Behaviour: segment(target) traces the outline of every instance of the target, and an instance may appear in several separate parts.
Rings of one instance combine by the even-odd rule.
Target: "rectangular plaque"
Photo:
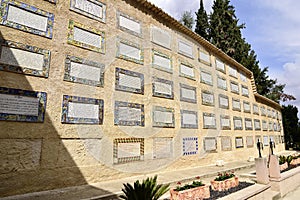
[[[239,87],[237,82],[235,82],[231,81],[230,84],[231,92],[238,94],[239,94]]]
[[[243,138],[241,137],[237,137],[235,138],[236,148],[243,148],[244,147]]]
[[[153,127],[158,127],[173,128],[175,127],[174,110],[173,108],[167,108],[158,106],[154,106],[153,109]]]
[[[144,159],[144,139],[142,138],[116,138],[118,139],[114,139],[114,148],[113,155],[114,163],[124,163],[142,160]]]
[[[104,71],[105,67],[104,64],[92,61],[77,57],[73,56],[67,55],[65,61],[65,67],[64,80],[67,81],[89,85],[94,86],[103,87],[104,83]]]
[[[207,72],[201,71],[200,75],[201,81],[200,79],[201,82],[212,86],[213,85],[213,81],[212,76],[211,74]]]
[[[217,59],[216,60],[216,69],[220,71],[225,73],[225,64],[221,61]]]
[[[169,49],[171,48],[171,37],[170,33],[164,30],[154,26],[151,28],[152,34],[152,42],[159,45]]]
[[[205,64],[210,65],[211,64],[210,57],[209,53],[205,51],[201,50],[199,50],[199,61],[204,63]]]
[[[237,69],[235,67],[229,66],[229,75],[233,77],[237,78]]]
[[[271,117],[272,113],[271,115],[271,110],[269,109],[267,109],[267,113],[268,117]]]
[[[140,46],[140,45],[130,42],[130,41],[118,38],[117,45],[117,55],[115,55],[119,58],[133,62],[139,64],[143,64],[144,60],[143,51]]]
[[[241,100],[232,98],[232,109],[236,111],[241,111],[241,106],[240,101]]]
[[[269,123],[269,129],[268,127],[269,131],[273,131],[273,124],[270,120]]]
[[[163,138],[154,138],[153,143],[153,158],[156,159],[168,158],[172,158],[173,152],[173,138],[165,137]]]
[[[276,114],[275,110],[272,110],[272,118],[276,118]]]
[[[43,77],[47,78],[49,74],[50,60],[50,51],[36,47],[25,44],[15,42],[11,41],[2,40],[0,45],[0,71],[5,71],[23,74]]]
[[[262,106],[260,107],[261,115],[262,116],[266,116],[266,110],[264,106]]]
[[[190,64],[181,62],[179,66],[180,76],[181,76],[192,79],[193,81],[195,78],[194,67],[191,65]]]
[[[235,130],[243,130],[242,119],[241,117],[233,117],[234,129]]]
[[[102,124],[103,122],[103,110],[104,104],[103,100],[83,97],[73,96],[64,95],[63,97],[61,122],[63,123],[74,124]]]
[[[249,91],[247,86],[242,85],[241,88],[241,92],[243,96],[249,97]]]
[[[259,115],[259,108],[257,104],[253,104],[253,113]]]
[[[262,127],[263,131],[267,131],[268,129],[267,121],[263,120],[262,121]]]
[[[247,82],[247,78],[245,74],[242,72],[240,72],[240,77],[241,81],[246,82]]]
[[[229,100],[228,96],[221,94],[219,94],[219,107],[222,108],[229,109]]]
[[[216,129],[216,123],[215,114],[209,113],[203,113],[203,128],[208,129]]]
[[[153,96],[158,97],[160,97],[164,98],[173,99],[174,97],[173,86],[173,82],[168,80],[163,79],[155,77],[153,77],[152,89],[153,95]]]
[[[261,130],[260,120],[258,119],[254,119],[254,124],[255,130]]]
[[[267,136],[263,136],[263,145],[265,146],[269,146],[269,137]]]
[[[0,24],[17,29],[34,34],[42,36],[49,38],[52,38],[52,34],[54,21],[54,14],[45,11],[30,5],[23,3],[11,0],[2,0],[2,4],[0,8],[0,13],[1,17],[0,20]]]
[[[198,138],[194,137],[186,137],[188,138],[183,138],[183,155],[192,155],[197,154],[198,150]]]
[[[201,93],[202,99],[202,103],[203,105],[214,106],[214,94],[211,92],[206,90],[202,90],[202,95]]]
[[[73,21],[74,20],[70,20],[68,30],[69,28],[68,39],[68,44],[87,49],[101,53],[105,54],[105,36],[104,38],[105,33],[101,31],[81,24]]]
[[[232,142],[231,137],[227,136],[221,136],[221,145],[222,151],[231,151],[232,149]]]
[[[252,119],[250,118],[245,118],[245,129],[248,130],[253,130],[252,123]]]
[[[97,0],[71,0],[70,10],[72,10],[78,13],[88,17],[99,21],[105,23],[106,19],[106,5],[101,2]]]
[[[275,145],[276,143],[278,145],[280,141],[280,136],[279,135],[275,135],[274,137],[275,141]]]
[[[198,120],[197,111],[181,110],[181,128],[185,128],[196,129],[198,128]]]
[[[276,131],[277,131],[277,123],[275,121],[273,124],[273,130]]]
[[[218,88],[225,90],[227,90],[227,82],[225,78],[218,77],[217,80],[217,84]]]
[[[256,135],[255,138],[255,143],[259,142],[258,141],[262,142],[261,136],[260,135]]]
[[[183,101],[193,103],[197,103],[197,96],[196,87],[188,86],[190,85],[180,84],[180,100]]]
[[[140,94],[144,94],[144,75],[140,73],[135,72],[119,68],[116,68],[115,74],[116,80],[116,84],[115,86],[116,90],[122,91],[135,93]]]
[[[230,116],[228,115],[221,115],[220,118],[221,129],[224,130],[231,130]]]
[[[157,51],[153,50],[152,59],[152,66],[155,68],[172,73],[172,64],[170,56],[167,55]]]
[[[118,26],[120,29],[134,35],[141,37],[142,35],[141,22],[130,16],[119,12],[117,12]]]
[[[243,100],[243,104],[244,112],[247,113],[251,113],[251,109],[250,102],[244,101]]]
[[[44,122],[45,109],[46,109],[47,94],[44,92],[40,92],[24,90],[10,88],[0,87],[0,121],[8,121],[31,122]]]
[[[204,140],[204,150],[207,152],[216,152],[217,148],[217,141],[215,137],[205,137]]]
[[[126,102],[117,101],[115,102],[115,106],[114,115],[115,113],[114,123],[115,125],[132,126],[144,126],[145,121],[144,106],[143,104],[139,104]]]
[[[178,52],[182,54],[191,58],[193,58],[193,45],[182,41],[178,41]]]

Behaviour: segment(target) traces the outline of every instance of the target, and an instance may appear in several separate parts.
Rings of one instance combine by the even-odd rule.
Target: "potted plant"
[[[186,184],[183,186],[182,187],[180,182],[176,183],[179,185],[174,189],[171,189],[170,192],[171,197],[169,198],[172,200],[190,200],[199,199],[197,200],[205,199],[210,197],[210,194],[209,185],[206,185],[201,182],[202,181],[196,180],[198,181],[194,181],[190,184]],[[200,177],[196,177],[196,179],[200,179]]]
[[[279,159],[280,171],[282,171],[288,168],[288,164],[286,160],[286,157],[281,155],[280,154]]]
[[[237,176],[235,176],[233,171],[230,172],[218,173],[218,175],[215,179],[211,181],[211,184],[212,190],[217,191],[224,191],[229,189],[233,187],[235,187],[239,185],[239,181]]]

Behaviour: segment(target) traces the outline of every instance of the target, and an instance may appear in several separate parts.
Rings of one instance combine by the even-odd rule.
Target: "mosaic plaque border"
[[[216,123],[216,119],[215,114],[211,113],[203,113],[203,128],[206,129],[216,129],[216,125],[217,127]],[[204,118],[206,117],[214,117],[215,125],[205,125],[205,121]]]
[[[53,35],[54,14],[48,12],[35,7],[24,3],[12,0],[2,0],[1,3],[0,12],[1,16],[0,20],[0,24],[16,29],[33,34],[45,37],[51,39],[52,39]],[[20,24],[13,22],[7,20],[8,15],[8,11],[9,5],[11,5],[23,10],[45,17],[47,17],[47,26],[46,31],[43,31],[32,28],[31,27]]]
[[[158,106],[153,106],[152,119],[153,123],[152,125],[153,127],[170,128],[175,128],[175,121],[174,112],[175,112],[173,108],[169,108]],[[157,111],[168,112],[172,113],[172,123],[155,122],[154,119],[154,112]]]
[[[125,69],[120,68],[116,68],[115,73],[115,89],[119,91],[132,92],[130,93],[142,94],[143,96],[144,92],[144,75],[141,73],[136,72],[127,70]],[[141,79],[141,88],[139,89],[128,87],[127,86],[123,86],[119,84],[120,74],[123,74],[134,77],[137,77]]]
[[[159,78],[157,77],[153,77],[152,80],[153,80],[152,85],[152,93],[153,95],[151,96],[157,97],[170,99],[174,99],[174,90],[173,81],[168,80]],[[158,82],[170,85],[171,87],[171,95],[163,93],[157,92],[155,90],[155,82]]]
[[[183,61],[180,61],[179,59],[179,76],[187,78],[192,80],[196,80],[195,75],[195,67],[191,64],[187,62]],[[193,70],[194,74],[194,76],[190,76],[181,72],[181,65],[185,65],[187,67],[191,68]]]
[[[188,155],[193,155],[197,154],[197,153],[199,149],[198,138],[196,137],[186,137],[182,139],[183,145],[183,156]],[[196,145],[195,144],[196,148],[195,151],[187,151],[186,146],[186,141],[188,141],[191,140],[195,141]]]
[[[213,106],[213,108],[215,104],[215,100],[214,93],[207,90],[202,90],[201,93],[201,97],[202,105],[211,106]],[[212,94],[213,96],[213,102],[211,103],[202,101],[204,100],[203,97],[203,93],[208,94]]]
[[[73,20],[69,20],[68,30],[68,34],[67,43],[71,45],[72,45],[89,50],[105,54],[105,33],[102,31],[90,27],[74,21]],[[100,36],[101,40],[101,48],[99,48],[95,46],[83,43],[79,41],[74,40],[74,28],[76,27],[85,31],[87,31]]]
[[[203,147],[205,151],[206,152],[213,153],[217,152],[217,138],[215,137],[205,137],[203,140]],[[205,142],[205,140],[214,140],[215,142],[215,149],[211,150],[207,150],[206,147],[207,149]]]
[[[229,109],[229,97],[227,95],[219,94],[219,107],[225,109]],[[228,105],[226,106],[221,104],[220,98],[222,98],[227,99],[228,103]]]
[[[170,73],[172,74],[173,72],[173,64],[171,56],[163,53],[157,50],[153,49],[152,50],[152,67],[159,70]],[[157,55],[165,58],[170,60],[170,69],[168,69],[156,64],[154,64],[154,56]]]
[[[65,95],[63,95],[62,110],[61,122],[65,124],[103,124],[104,110],[104,101],[101,99],[97,99],[84,97]],[[98,119],[83,118],[71,117],[67,117],[68,111],[68,103],[70,102],[74,102],[78,103],[87,104],[99,105],[99,114]]]
[[[233,119],[234,129],[235,130],[243,130],[243,121],[242,117],[238,117],[234,116]],[[236,127],[235,123],[234,122],[236,120],[241,120],[241,127]]]
[[[188,102],[191,103],[195,103],[196,105],[197,101],[197,88],[195,87],[180,83],[180,101]],[[189,90],[193,90],[195,93],[195,99],[186,98],[182,96],[182,91],[181,89],[184,88]]]
[[[144,106],[143,104],[131,103],[129,102],[115,101],[114,118],[114,125],[131,126],[145,126],[145,119]],[[119,120],[119,107],[124,107],[140,109],[141,111],[141,120],[139,121],[127,121]]]
[[[126,14],[119,11],[117,11],[117,28],[128,33],[138,37],[141,37],[142,39],[143,32],[143,28],[142,30],[143,25],[142,22]],[[120,16],[124,17],[135,22],[139,23],[140,25],[140,33],[138,33],[129,29],[125,28],[127,27],[120,26]]]
[[[230,116],[228,115],[220,115],[220,125],[222,130],[231,130],[231,123]],[[229,119],[229,126],[226,126],[222,125],[222,119]]]
[[[221,139],[221,147],[222,151],[232,151],[232,140],[230,136],[222,136],[220,137]],[[223,145],[223,140],[225,140],[226,139],[230,141],[230,147],[227,148],[223,147],[222,143]]]
[[[31,69],[26,67],[4,64],[0,63],[0,71],[4,71],[22,74],[36,76],[47,78],[48,78],[49,74],[50,62],[51,52],[48,50],[39,48],[39,47],[32,46],[16,42],[5,40],[1,40],[1,37],[0,40],[1,47],[4,46],[6,47],[18,49],[26,51],[43,55],[44,62],[43,65],[43,69],[41,70]],[[1,50],[0,53],[1,55]]]
[[[128,40],[123,39],[119,38],[117,38],[117,50],[116,57],[122,59],[132,62],[134,62],[134,63],[143,65],[144,63],[144,52],[141,46]],[[120,49],[120,43],[122,43],[129,46],[139,49],[140,53],[139,52],[140,56],[140,59],[136,59],[126,55],[121,54]]]
[[[244,146],[244,141],[243,137],[235,137],[235,147],[238,148],[244,148],[245,144]],[[242,146],[238,146],[237,141],[239,139],[241,139],[242,143]]]
[[[198,129],[198,113],[197,111],[185,110],[181,110],[181,128],[194,129]],[[195,126],[194,124],[184,124],[183,119],[183,114],[185,113],[190,114],[194,114],[196,117],[196,122]]]
[[[24,115],[14,114],[4,113],[0,113],[0,121],[7,121],[26,122],[44,122],[45,113],[46,111],[47,93],[45,92],[32,91],[26,90],[16,89],[12,88],[0,87],[0,94],[13,95],[28,97],[40,98],[39,99],[38,116]]]
[[[75,7],[76,0],[71,0],[70,3],[70,10],[74,11],[75,12],[83,15],[92,19],[94,19],[101,22],[105,23],[106,21],[106,4],[103,3],[97,0],[85,0],[91,2],[97,5],[102,7],[102,18],[101,18],[97,16],[80,9]]]
[[[144,160],[144,138],[115,138],[113,142],[113,163],[116,164],[128,163],[131,162]],[[136,156],[128,157],[118,158],[118,144],[121,143],[140,143],[140,156]]]
[[[103,87],[104,85],[104,73],[105,65],[101,63],[92,61],[78,57],[69,55],[67,55],[65,61],[65,65],[64,80],[66,81],[83,84],[92,86]],[[100,80],[98,81],[91,80],[82,78],[80,78],[73,76],[70,75],[71,69],[71,62],[80,63],[78,64],[83,64],[94,67],[99,68],[100,68]]]
[[[245,130],[253,130],[253,126],[252,119],[250,118],[245,118],[244,120],[245,126]],[[247,121],[249,122],[250,120],[251,123],[251,127],[247,127],[246,125]]]

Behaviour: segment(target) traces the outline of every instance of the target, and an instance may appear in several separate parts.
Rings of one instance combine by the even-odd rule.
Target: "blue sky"
[[[300,112],[300,14],[300,1],[292,0],[235,0],[231,0],[229,3],[235,7],[236,15],[240,23],[245,23],[246,27],[242,32],[247,42],[251,44],[252,48],[256,52],[261,68],[265,67],[269,67],[269,76],[273,79],[278,79],[279,83],[283,83],[286,84],[285,93],[292,94],[298,99],[295,101],[286,102],[285,104],[292,104],[297,106],[299,111]],[[184,11],[191,11],[194,13],[198,10],[200,0],[148,0],[164,10],[166,12],[176,19],[179,19],[181,15]],[[204,0],[204,6],[208,14],[213,10],[211,9],[214,0]],[[297,115],[300,119],[300,113]]]

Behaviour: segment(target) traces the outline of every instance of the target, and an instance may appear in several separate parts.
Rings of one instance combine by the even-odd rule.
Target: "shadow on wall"
[[[19,89],[26,90],[47,92],[47,97],[46,110],[43,122],[38,123],[32,122],[0,121],[0,197],[27,193],[71,186],[87,184],[86,180],[79,167],[69,153],[62,140],[51,119],[55,118],[60,118],[60,110],[56,106],[55,111],[59,112],[56,117],[48,113],[53,105],[50,104],[61,105],[61,102],[51,102],[51,96],[55,91],[55,87],[51,89],[51,85],[47,81],[47,79],[43,78],[25,75],[21,73],[13,73],[0,70],[0,87]],[[8,52],[9,47],[4,49],[1,45],[0,50],[0,55],[3,58],[5,52],[11,55],[15,55],[11,52]],[[109,192],[93,187],[95,195]],[[88,197],[87,192],[77,192],[81,199]],[[17,63],[17,59],[13,56],[9,58],[11,63]],[[0,41],[6,40],[0,31]],[[30,83],[35,82],[34,88]],[[43,91],[46,87],[48,91]],[[2,63],[0,56],[0,64]]]

